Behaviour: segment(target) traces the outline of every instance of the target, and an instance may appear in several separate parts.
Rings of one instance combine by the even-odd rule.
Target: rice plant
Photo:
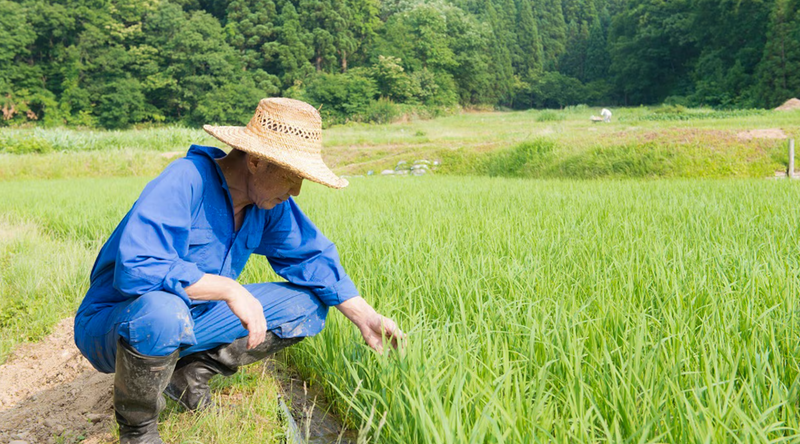
[[[800,252],[797,231],[800,215],[792,209],[800,193],[800,183],[762,180],[567,181],[453,177],[399,178],[354,178],[350,187],[340,192],[308,185],[299,199],[301,206],[338,246],[344,264],[365,297],[409,332],[409,342],[404,350],[378,357],[366,347],[354,327],[332,309],[325,332],[291,349],[290,361],[306,378],[321,386],[356,428],[365,428],[364,434],[389,443],[610,442],[800,442],[798,407]],[[0,214],[31,221],[50,239],[79,245],[92,255],[136,197],[146,180],[139,178],[0,182]],[[252,258],[241,280],[248,282],[276,279],[263,258]],[[65,313],[76,306],[76,295],[63,304]]]

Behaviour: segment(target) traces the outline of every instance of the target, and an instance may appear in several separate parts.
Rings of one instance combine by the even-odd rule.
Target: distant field
[[[723,112],[708,110],[654,109],[646,108],[614,109],[614,121],[609,124],[592,124],[589,116],[599,114],[599,109],[574,107],[561,111],[541,111],[466,113],[429,120],[412,120],[387,125],[353,124],[326,129],[323,134],[325,159],[341,174],[358,175],[393,168],[400,160],[437,159],[443,162],[439,173],[559,178],[628,177],[765,177],[786,166],[785,140],[767,139],[741,140],[739,132],[756,129],[778,129],[791,138],[800,136],[800,111],[778,112],[760,110]],[[177,153],[184,152],[193,143],[223,146],[200,129],[167,127],[117,132],[58,129],[0,129],[0,179],[101,176],[156,175]]]
[[[322,385],[352,422],[387,443],[459,442],[755,442],[799,440],[800,338],[800,249],[797,236],[800,213],[792,211],[800,192],[797,182],[756,180],[562,181],[448,177],[406,178],[353,179],[352,186],[339,192],[314,185],[305,188],[299,202],[327,235],[336,241],[344,263],[364,296],[410,333],[406,352],[378,358],[366,348],[353,327],[335,312],[322,335],[291,350],[290,359],[306,377]],[[0,294],[13,296],[0,298],[0,355],[19,338],[37,339],[54,320],[72,313],[86,287],[88,270],[96,250],[145,185],[146,178],[67,179],[0,182],[0,212],[6,219],[0,245]],[[275,278],[263,258],[252,258],[241,280],[249,282]]]

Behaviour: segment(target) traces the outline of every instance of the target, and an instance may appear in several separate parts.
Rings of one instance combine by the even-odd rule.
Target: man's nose
[[[302,185],[302,181],[301,181],[296,185],[294,186],[290,189],[289,194],[296,197],[297,196],[300,194],[301,189]]]

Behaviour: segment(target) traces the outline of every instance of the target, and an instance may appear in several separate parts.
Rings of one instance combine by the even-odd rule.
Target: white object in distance
[[[610,122],[612,114],[611,111],[605,108],[604,107],[601,111],[601,116],[603,117],[603,121],[606,122]]]

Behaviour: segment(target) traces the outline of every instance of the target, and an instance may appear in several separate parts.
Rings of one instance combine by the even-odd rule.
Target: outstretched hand
[[[394,321],[375,312],[375,316],[371,317],[368,321],[358,326],[366,343],[378,353],[382,354],[384,347],[384,340],[394,348],[397,349],[398,347],[406,337],[404,333],[400,330]]]
[[[362,297],[358,296],[347,300],[338,305],[337,308],[350,320],[358,327],[366,343],[377,352],[382,354],[384,350],[384,341],[396,349],[403,346],[403,342],[407,336],[401,331],[393,320],[383,316],[376,312]]]

